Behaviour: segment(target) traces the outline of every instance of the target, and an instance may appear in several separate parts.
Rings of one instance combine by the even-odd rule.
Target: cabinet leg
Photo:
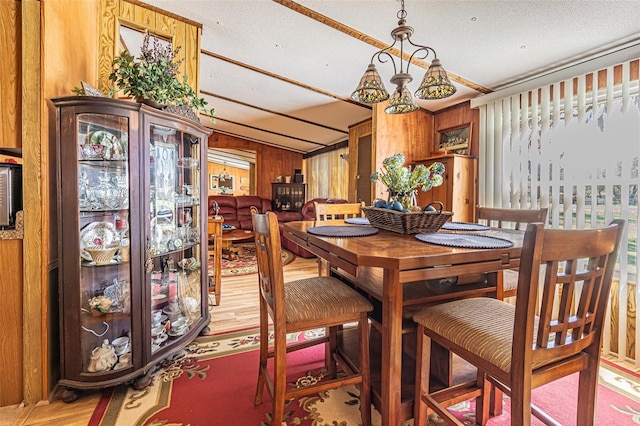
[[[210,330],[209,324],[200,331],[199,335],[201,336],[209,334]]]
[[[62,397],[62,401],[66,403],[71,403],[79,399],[80,397],[80,391],[70,388],[66,388],[63,392]]]
[[[135,379],[134,380],[132,386],[135,390],[141,390],[146,388],[150,384],[152,380],[151,376],[148,371],[148,373]]]

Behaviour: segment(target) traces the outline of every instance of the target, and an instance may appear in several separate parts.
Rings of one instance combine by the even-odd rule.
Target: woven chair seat
[[[512,345],[515,310],[515,306],[499,300],[490,298],[472,298],[452,302],[427,308],[414,315],[414,321],[441,335],[448,340],[456,344],[496,366],[508,373],[511,368]],[[533,364],[533,369],[550,362],[546,359]],[[538,322],[536,317],[534,325],[534,334],[537,333]],[[500,321],[495,320],[500,317]]]
[[[288,282],[285,284],[286,316],[287,323],[324,319],[362,312],[370,312],[374,306],[364,297],[335,278],[322,276]]]

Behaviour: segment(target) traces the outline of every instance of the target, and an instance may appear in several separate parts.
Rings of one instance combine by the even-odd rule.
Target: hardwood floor
[[[210,327],[212,333],[221,333],[234,330],[255,327],[259,326],[259,315],[257,274],[222,278],[222,293],[220,306],[210,306],[211,320]],[[0,426],[80,426],[87,425],[91,416],[100,397],[100,391],[84,392],[80,399],[70,404],[65,403],[58,399],[51,402],[45,401],[30,407],[14,406],[0,408]],[[309,277],[317,274],[317,260],[297,257],[293,262],[283,268],[285,281],[289,281]],[[210,296],[210,302],[214,299]]]

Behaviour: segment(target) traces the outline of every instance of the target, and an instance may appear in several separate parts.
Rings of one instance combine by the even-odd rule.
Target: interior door
[[[358,138],[358,150],[356,182],[356,201],[358,202],[363,201],[367,206],[372,204],[371,195],[371,191],[372,185],[370,180],[370,176],[372,172],[371,168],[372,154],[372,135],[368,134]]]

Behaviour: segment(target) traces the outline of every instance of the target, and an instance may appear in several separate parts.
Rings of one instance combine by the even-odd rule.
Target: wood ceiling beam
[[[331,144],[326,144],[296,137],[273,131],[267,130],[253,126],[218,117],[215,117],[216,121],[220,121],[237,125],[242,127],[251,129],[256,130],[270,134],[283,137],[301,142],[307,143],[323,147],[329,146]],[[212,128],[216,131],[218,129]]]
[[[348,131],[341,130],[333,127],[328,126],[318,123],[296,117],[286,114],[270,110],[254,105],[226,97],[210,92],[201,89],[200,93],[216,98],[247,107],[259,110],[264,112],[300,122],[311,125],[323,128],[332,131],[347,135]]]
[[[354,29],[313,10],[305,7],[291,0],[271,0],[277,3],[327,26],[375,47],[378,49],[384,49],[388,47],[389,43],[384,43],[368,35]],[[450,72],[447,72],[450,79],[462,85],[482,93],[491,93],[492,90],[478,84],[465,79]],[[426,70],[431,65],[422,59],[413,58],[412,63]],[[399,49],[393,48],[387,51],[400,59],[401,53]],[[409,61],[411,55],[405,52],[403,58],[404,60]]]
[[[341,96],[335,94],[297,81],[253,66],[218,54],[207,50],[202,49],[201,53],[211,57],[264,75],[302,88],[311,91],[348,103],[364,108],[372,109],[371,107],[357,102],[350,98]]]

